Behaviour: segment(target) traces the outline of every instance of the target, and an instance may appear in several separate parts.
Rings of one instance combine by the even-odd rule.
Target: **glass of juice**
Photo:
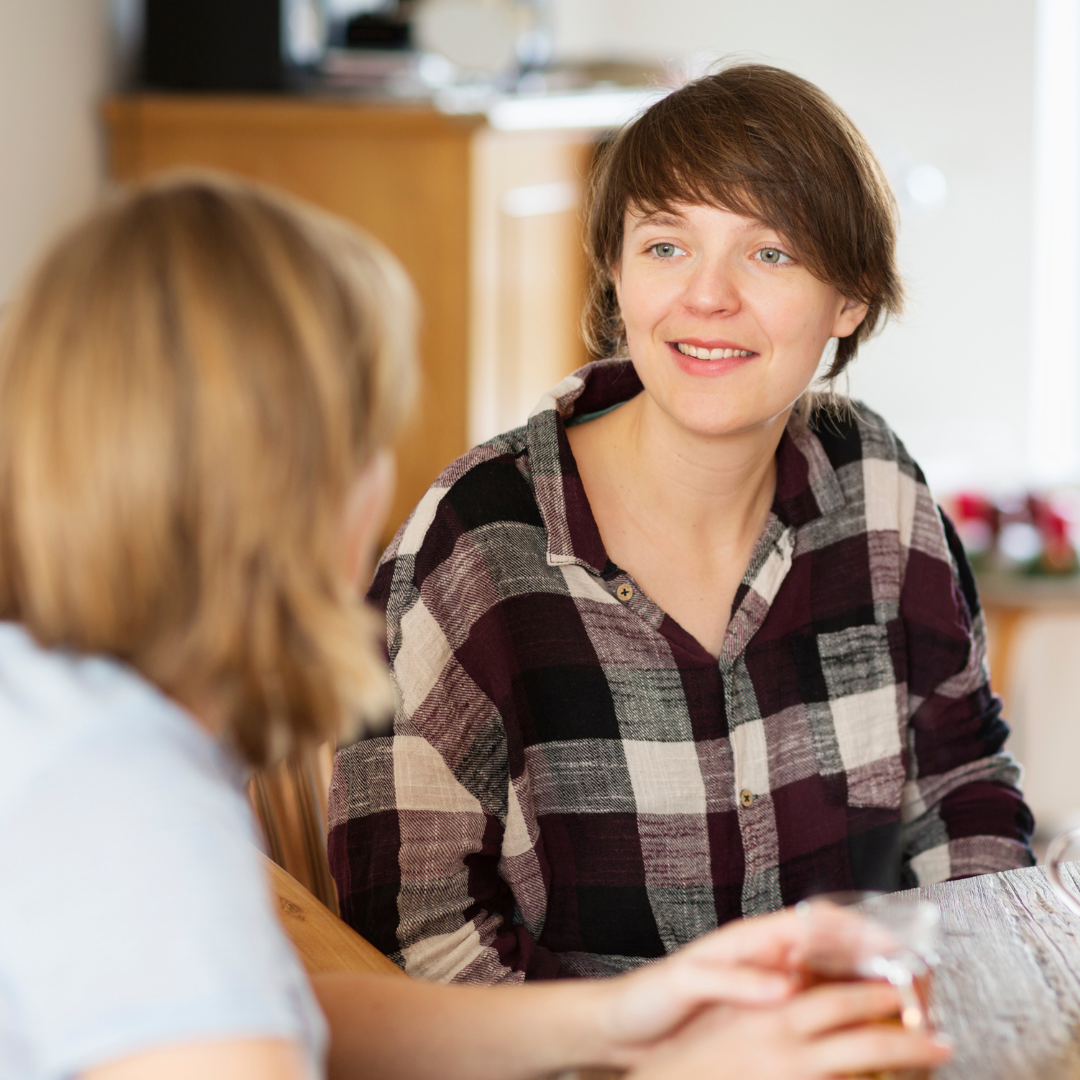
[[[937,959],[937,928],[941,914],[934,903],[907,895],[864,892],[825,893],[797,906],[803,917],[814,919],[820,909],[817,902],[824,901],[858,910],[869,920],[862,938],[852,943],[849,936],[829,949],[827,935],[814,935],[822,944],[821,950],[808,956],[806,962],[805,985],[809,987],[825,982],[864,980],[886,981],[896,987],[901,1001],[901,1014],[891,1022],[912,1030],[929,1032],[935,1030],[932,1008],[933,969]],[[930,1072],[920,1069],[870,1073],[865,1080],[927,1080]]]

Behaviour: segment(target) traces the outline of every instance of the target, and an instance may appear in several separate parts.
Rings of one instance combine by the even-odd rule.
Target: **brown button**
[[[748,789],[742,789],[739,794],[739,799],[742,806],[747,808],[752,806],[755,798],[754,794]]]
[[[629,601],[634,596],[634,590],[632,586],[627,583],[623,583],[617,589],[616,594],[619,600],[625,602]]]

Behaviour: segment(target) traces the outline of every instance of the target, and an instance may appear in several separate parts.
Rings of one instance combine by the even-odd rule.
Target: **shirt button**
[[[743,807],[748,808],[752,806],[755,798],[754,794],[748,789],[742,789],[739,794],[739,799],[740,803]]]
[[[632,586],[627,583],[623,583],[617,589],[616,594],[619,600],[625,602],[629,601],[634,596],[634,590]]]

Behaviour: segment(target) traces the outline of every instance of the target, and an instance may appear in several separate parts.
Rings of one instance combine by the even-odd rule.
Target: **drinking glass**
[[[815,900],[827,900],[835,904],[856,908],[869,919],[861,939],[853,943],[846,939],[829,946],[827,936],[814,935],[825,947],[807,958],[808,984],[859,979],[886,981],[896,987],[901,1001],[901,1013],[898,1022],[909,1030],[927,1032],[935,1030],[932,1012],[932,972],[937,960],[937,929],[941,913],[932,902],[908,895],[865,892],[826,893],[797,906],[806,918],[815,918]],[[873,1080],[924,1080],[930,1075],[925,1069],[884,1071],[872,1075]]]

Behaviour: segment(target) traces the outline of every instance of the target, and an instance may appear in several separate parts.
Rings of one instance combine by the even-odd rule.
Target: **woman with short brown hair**
[[[826,374],[835,379],[855,357],[859,346],[902,310],[902,288],[895,262],[896,227],[894,198],[872,151],[848,117],[817,87],[782,69],[754,65],[730,68],[717,76],[697,81],[658,103],[603,150],[592,178],[587,216],[587,242],[592,269],[584,322],[585,338],[594,357],[622,356],[627,347],[615,283],[623,251],[626,212],[631,208],[659,210],[681,205],[718,205],[745,218],[766,221],[798,250],[800,260],[818,280],[831,284],[843,296],[867,305],[865,315],[851,333],[836,338],[835,354]],[[724,148],[722,153],[702,154],[702,147]]]
[[[1030,821],[986,669],[982,615],[964,552],[905,448],[882,419],[863,407],[816,398],[810,386],[823,359],[834,377],[900,302],[893,200],[871,151],[844,113],[815,86],[778,68],[743,64],[687,85],[651,107],[602,150],[592,183],[586,234],[593,267],[586,337],[602,359],[568,377],[539,404],[526,425],[471,451],[436,481],[384,556],[369,596],[387,612],[389,651],[401,696],[393,736],[340,750],[335,775],[330,853],[345,917],[413,973],[449,981],[506,981],[625,971],[734,918],[772,910],[823,890],[900,888],[1030,864]]]

